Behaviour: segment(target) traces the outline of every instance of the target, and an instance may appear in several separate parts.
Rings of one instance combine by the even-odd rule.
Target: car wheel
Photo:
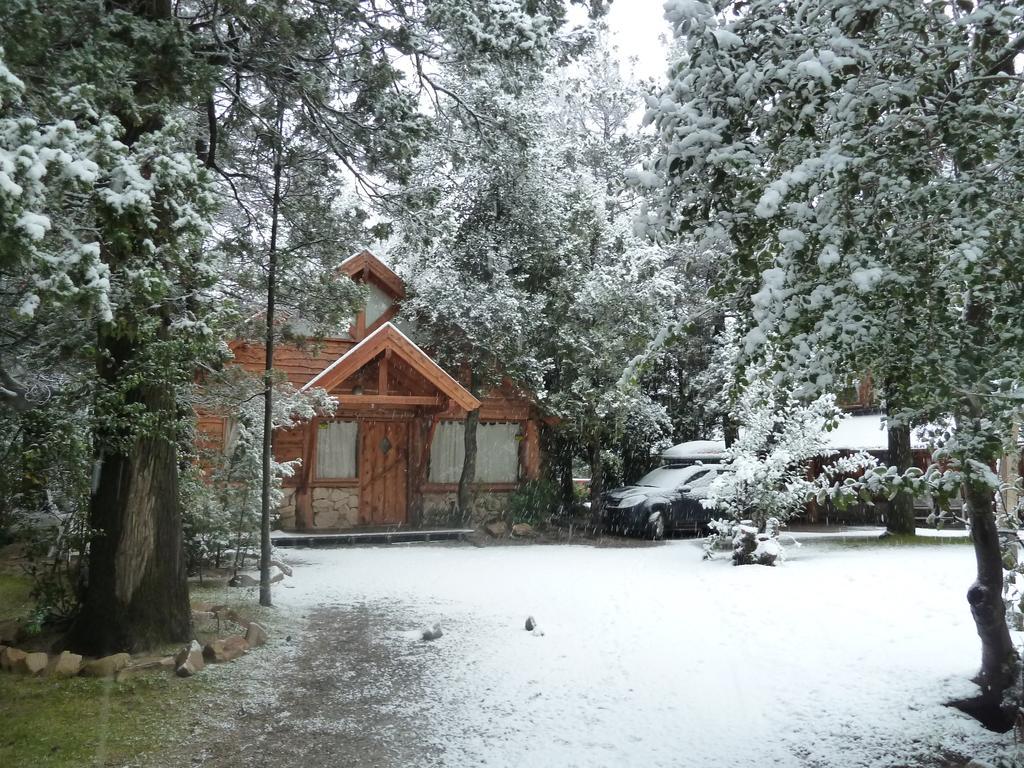
[[[651,539],[657,541],[664,539],[665,533],[665,525],[663,513],[658,512],[656,519],[650,523],[648,529]]]

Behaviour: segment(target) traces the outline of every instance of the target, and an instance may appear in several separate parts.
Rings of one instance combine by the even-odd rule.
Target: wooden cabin
[[[473,486],[475,518],[468,522],[479,523],[503,511],[520,482],[536,478],[540,469],[539,411],[529,396],[509,381],[479,399],[411,339],[416,333],[400,318],[400,303],[406,292],[401,278],[372,253],[364,250],[343,262],[338,270],[346,277],[366,284],[369,298],[346,334],[326,339],[315,352],[283,344],[275,351],[275,368],[285,373],[292,384],[303,389],[322,387],[339,402],[335,413],[274,434],[273,448],[277,461],[302,460],[298,473],[284,482],[285,500],[279,511],[280,528],[303,530],[341,530],[365,527],[454,524],[455,498],[464,456],[464,423],[468,412],[479,409],[477,479]],[[231,346],[237,364],[255,373],[263,371],[265,353],[262,345],[235,342]],[[208,442],[222,441],[230,429],[230,414],[200,416],[200,427]]]

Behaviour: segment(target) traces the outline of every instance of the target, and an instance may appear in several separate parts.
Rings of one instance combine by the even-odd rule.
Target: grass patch
[[[0,621],[22,620],[29,612],[32,606],[32,601],[30,597],[31,581],[27,576],[18,574],[4,573],[0,572]]]
[[[201,676],[182,681],[164,672],[144,675],[119,683],[85,678],[53,679],[0,675],[0,766],[95,766],[118,765],[170,745],[175,738],[189,738],[188,713],[198,697],[205,696],[209,685]]]
[[[891,534],[878,538],[863,538],[833,539],[822,543],[827,543],[849,548],[878,548],[920,546],[963,546],[970,545],[971,541],[968,536],[919,536],[911,534]],[[805,540],[804,544],[810,543]]]

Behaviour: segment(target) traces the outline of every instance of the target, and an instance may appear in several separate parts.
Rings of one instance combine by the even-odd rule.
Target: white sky
[[[671,36],[671,30],[663,14],[663,0],[613,0],[606,18],[613,44],[618,48],[624,64],[631,58],[635,58],[635,74],[641,78],[662,78],[666,69],[667,43]]]

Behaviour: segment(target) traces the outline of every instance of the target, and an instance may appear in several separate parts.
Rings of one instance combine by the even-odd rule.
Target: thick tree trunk
[[[888,444],[889,464],[895,466],[901,474],[911,467],[913,463],[911,444],[911,427],[905,424],[889,424],[888,429]],[[914,499],[912,494],[900,492],[892,499],[887,520],[887,528],[891,533],[906,534],[914,534],[916,527],[914,512]]]
[[[971,484],[965,489],[966,501],[977,565],[977,579],[968,591],[967,597],[982,645],[982,665],[977,680],[982,689],[982,700],[992,709],[999,709],[1003,692],[1014,683],[1017,664],[1017,655],[1006,623],[1004,603],[1002,599],[1003,571],[999,539],[994,511],[992,491]]]
[[[97,442],[96,475],[90,501],[91,536],[83,605],[67,639],[74,648],[92,654],[140,650],[172,642],[184,642],[191,638],[191,621],[178,483],[178,457],[174,425],[180,421],[173,381],[141,383],[124,392],[124,402],[139,409],[129,425],[126,414],[105,412],[101,405],[96,414],[99,419],[114,419],[114,424],[101,423]],[[133,368],[146,358],[148,338],[134,335],[142,324],[129,306],[113,323],[102,326],[97,339],[99,378],[117,392],[126,377],[138,374]],[[167,85],[153,74],[170,77],[176,54],[170,53],[170,61],[148,62],[131,77],[139,104],[159,103],[158,89]],[[163,115],[152,113],[143,116],[129,110],[118,117],[124,129],[121,141],[128,146],[163,123]],[[142,2],[115,2],[111,6],[153,22],[171,23],[172,7],[170,0],[146,0]],[[115,275],[120,270],[124,242],[104,243],[104,255]],[[157,332],[163,338],[167,326]],[[139,434],[130,432],[138,425]]]
[[[476,476],[477,444],[477,427],[479,423],[479,410],[475,410],[468,413],[465,423],[464,444],[465,451],[462,471],[459,481],[457,495],[457,503],[463,526],[470,522],[472,511],[472,485]]]
[[[69,636],[73,648],[96,655],[151,648],[169,642],[184,642],[191,638],[191,620],[178,488],[177,448],[172,435],[153,432],[137,437],[127,450],[102,453],[97,457],[99,472],[90,502],[90,524],[95,533],[90,542],[87,583],[82,609]],[[129,393],[128,400],[142,405],[146,413],[170,420],[177,420],[173,385],[141,387]],[[107,380],[117,376],[120,366],[108,359],[100,368]],[[111,346],[124,352],[125,344]]]
[[[590,444],[590,465],[591,473],[590,488],[591,518],[592,526],[596,533],[601,533],[603,529],[603,514],[604,472],[602,456],[602,446],[600,440],[594,438]]]

